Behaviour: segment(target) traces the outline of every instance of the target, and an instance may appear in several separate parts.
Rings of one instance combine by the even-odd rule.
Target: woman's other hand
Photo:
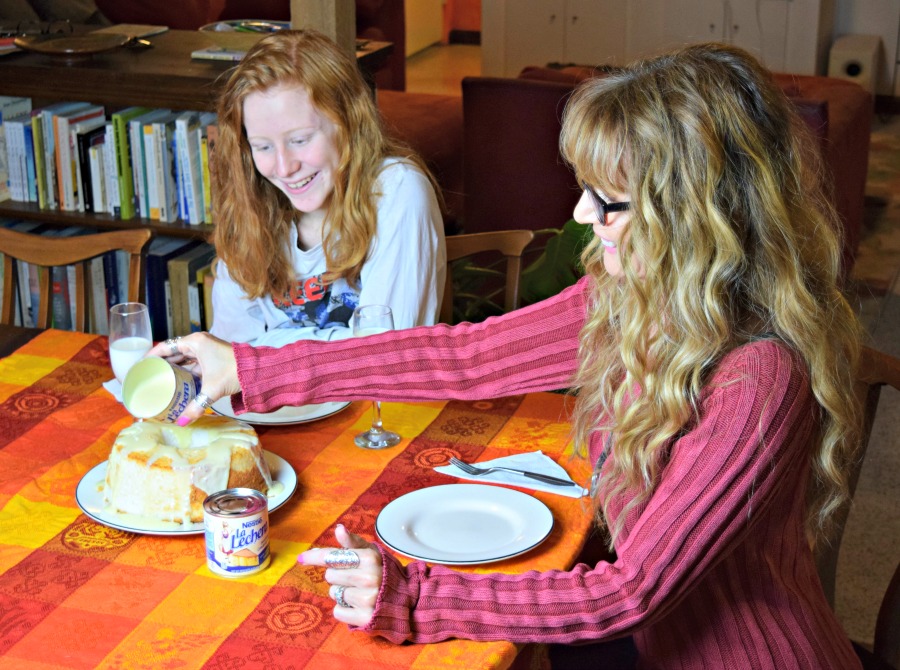
[[[338,524],[335,531],[335,537],[343,550],[319,548],[307,550],[298,556],[298,562],[307,565],[327,566],[324,577],[330,585],[329,596],[336,601],[334,616],[337,620],[354,626],[364,626],[369,623],[373,615],[376,601],[382,582],[382,560],[380,552],[372,545],[359,536],[348,531],[343,525]]]
[[[238,381],[236,360],[230,343],[203,332],[166,340],[151,348],[147,355],[158,356],[186,368],[202,379],[202,394],[212,403],[223,397],[239,393],[241,389]],[[180,426],[186,425],[204,414],[206,408],[197,402],[190,402],[177,422]]]

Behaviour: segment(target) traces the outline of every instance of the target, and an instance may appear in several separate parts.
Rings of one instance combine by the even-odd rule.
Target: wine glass
[[[122,384],[128,371],[134,363],[141,359],[152,346],[151,327],[148,308],[145,304],[133,302],[117,304],[110,308],[109,323],[109,351],[112,368],[117,380]]]
[[[362,337],[382,333],[394,329],[392,311],[388,306],[380,305],[369,305],[359,307],[354,311],[352,324],[354,337]],[[395,446],[401,441],[400,435],[384,429],[382,425],[380,401],[373,401],[373,419],[371,428],[355,437],[355,444],[361,448],[378,449]]]

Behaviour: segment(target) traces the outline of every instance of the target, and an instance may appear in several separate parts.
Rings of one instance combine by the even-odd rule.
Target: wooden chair
[[[848,476],[851,499],[855,492],[879,402],[882,387],[888,385],[900,391],[900,359],[864,346],[862,350],[856,385],[856,393],[862,404],[864,414],[860,452]],[[874,661],[866,656],[869,652],[855,645],[862,658],[864,668],[884,668],[884,662],[890,667],[900,668],[900,565],[899,565],[883,599],[877,621],[874,643]],[[836,531],[831,544],[819,546],[816,553],[817,567],[826,596],[830,604],[834,606],[836,568],[842,536],[849,512],[848,505],[838,513],[835,521]]]
[[[69,237],[49,237],[19,232],[0,227],[0,253],[4,258],[2,312],[0,312],[0,323],[9,325],[13,324],[16,287],[18,281],[17,262],[31,263],[39,268],[40,286],[39,306],[35,309],[36,327],[41,328],[50,328],[52,309],[52,290],[51,271],[53,267],[75,265],[76,271],[74,330],[86,332],[91,294],[89,278],[88,261],[109,251],[122,250],[130,254],[128,290],[128,302],[142,302],[144,289],[144,259],[145,251],[153,234],[150,229],[140,228]]]
[[[519,307],[519,282],[521,273],[522,255],[525,249],[534,238],[534,232],[529,230],[503,230],[490,232],[457,235],[446,237],[446,244],[448,269],[440,317],[443,323],[453,323],[453,299],[454,291],[452,277],[452,262],[468,256],[489,252],[495,252],[503,255],[506,260],[504,309],[508,312]]]

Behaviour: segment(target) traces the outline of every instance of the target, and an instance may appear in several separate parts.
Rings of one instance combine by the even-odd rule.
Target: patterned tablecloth
[[[203,535],[174,537],[131,534],[100,525],[81,513],[74,498],[77,484],[87,471],[105,460],[117,433],[133,420],[100,385],[111,376],[105,337],[49,330],[0,361],[0,668],[220,668],[239,669],[314,668],[366,670],[393,668],[509,668],[520,648],[505,642],[479,643],[457,640],[431,645],[395,645],[351,631],[331,617],[332,604],[320,569],[296,565],[296,555],[308,547],[333,544],[333,527],[339,522],[373,540],[377,514],[389,501],[418,488],[460,482],[432,470],[453,455],[475,461],[538,448],[559,461],[577,481],[586,482],[588,472],[581,459],[570,459],[565,395],[536,394],[482,402],[385,403],[384,424],[405,437],[400,447],[378,451],[360,450],[352,438],[370,422],[370,403],[358,402],[330,418],[303,425],[257,427],[264,448],[287,459],[298,475],[299,487],[289,502],[270,515],[271,565],[260,573],[238,580],[217,577],[206,568]],[[540,547],[517,558],[465,570],[517,572],[569,567],[577,556],[590,516],[586,502],[552,494],[534,493],[551,508],[555,523],[551,536]]]

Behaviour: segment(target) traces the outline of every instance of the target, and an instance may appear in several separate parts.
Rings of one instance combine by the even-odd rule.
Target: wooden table
[[[90,100],[112,106],[142,105],[152,107],[169,107],[175,109],[214,110],[219,84],[218,78],[237,63],[225,61],[191,59],[191,53],[196,50],[214,46],[213,38],[201,31],[170,30],[146,39],[153,45],[148,48],[121,48],[77,59],[26,52],[9,54],[0,59],[0,77],[4,95],[32,97],[36,100]],[[390,42],[368,41],[356,54],[361,70],[368,77],[382,65],[393,49]],[[229,45],[235,48],[250,48],[263,35],[252,33],[229,35]]]
[[[432,470],[453,455],[477,461],[537,448],[559,461],[577,481],[586,482],[590,473],[580,459],[569,460],[567,396],[544,393],[478,402],[384,403],[384,424],[405,437],[398,448],[376,451],[360,450],[352,438],[370,422],[370,402],[359,402],[326,419],[303,425],[257,427],[264,448],[288,460],[300,483],[292,499],[270,516],[271,566],[240,581],[217,577],[206,568],[203,536],[164,537],[123,532],[96,523],[79,510],[73,494],[85,472],[105,460],[117,433],[133,420],[100,384],[110,378],[106,337],[52,330],[37,334],[0,362],[0,667],[9,668],[289,668],[332,669],[441,668],[508,668],[521,650],[508,642],[480,643],[456,640],[430,645],[395,645],[351,631],[331,617],[332,604],[320,569],[296,564],[296,555],[310,546],[332,545],[334,524],[341,523],[374,541],[374,520],[387,502],[418,488],[460,482]],[[511,560],[464,569],[513,572],[569,567],[577,556],[591,516],[586,500],[534,492],[554,513],[554,530],[537,549]],[[22,341],[34,333],[0,328],[0,338]]]

